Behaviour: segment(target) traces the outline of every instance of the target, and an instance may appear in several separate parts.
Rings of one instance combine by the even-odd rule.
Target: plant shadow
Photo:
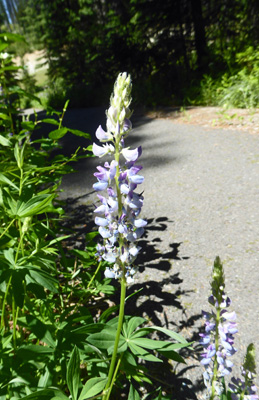
[[[195,326],[202,318],[202,314],[188,316],[181,298],[189,295],[193,290],[183,290],[181,286],[183,282],[180,272],[172,272],[172,264],[175,260],[179,261],[190,258],[179,256],[181,243],[170,243],[168,251],[161,252],[159,246],[162,241],[160,235],[168,229],[168,224],[172,222],[166,216],[154,219],[149,219],[145,235],[138,243],[142,248],[141,255],[137,258],[138,270],[134,284],[130,285],[127,291],[128,298],[125,305],[125,314],[135,316],[141,316],[148,320],[151,324],[173,330],[183,335],[188,331],[188,341],[196,343],[199,339],[199,331]],[[161,386],[160,382],[164,383],[166,393],[176,400],[198,399],[196,395],[202,388],[201,371],[198,378],[195,372],[199,367],[198,359],[199,347],[193,345],[194,349],[185,348],[179,351],[188,364],[172,364],[165,359],[163,364],[159,362],[159,369],[156,363],[152,366],[145,364],[147,369],[159,384],[153,384],[153,388]],[[81,250],[85,249],[85,234],[96,229],[92,217],[93,206],[79,204],[85,200],[86,195],[75,198],[67,198],[65,202],[65,209],[67,217],[62,222],[64,229],[71,232],[67,249],[77,248]],[[118,289],[110,299],[107,308],[112,304],[119,304],[120,293]],[[169,340],[165,335],[156,334],[156,337],[162,340]],[[175,321],[175,311],[183,317]],[[119,289],[119,282],[115,280],[111,283]],[[195,382],[191,377],[195,375]]]

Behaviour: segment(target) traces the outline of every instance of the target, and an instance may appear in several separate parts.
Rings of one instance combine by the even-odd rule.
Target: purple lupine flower
[[[119,75],[115,84],[110,107],[106,113],[107,119],[107,133],[100,125],[96,132],[96,137],[102,143],[106,143],[101,146],[93,143],[93,151],[94,155],[101,157],[105,155],[114,155],[114,159],[111,163],[105,162],[103,166],[98,166],[97,171],[94,175],[98,181],[92,186],[97,192],[107,190],[107,196],[98,195],[101,204],[96,206],[94,213],[97,214],[95,221],[99,232],[103,239],[103,245],[98,244],[97,249],[97,253],[99,258],[112,264],[105,271],[105,277],[118,279],[124,277],[128,283],[132,282],[135,271],[133,264],[141,248],[133,243],[144,233],[144,226],[148,223],[139,217],[140,212],[143,204],[143,196],[136,192],[137,186],[144,181],[144,177],[138,173],[143,167],[135,164],[142,153],[141,147],[134,149],[124,148],[124,139],[129,133],[132,127],[130,120],[131,112],[129,108],[131,100],[131,78],[124,73]],[[123,156],[124,161],[120,162],[120,155]]]
[[[215,311],[210,312],[210,313],[203,311],[203,315],[205,319],[205,333],[200,334],[201,339],[200,343],[203,347],[203,352],[201,355],[201,363],[206,369],[203,375],[205,384],[208,390],[210,398],[213,399],[215,394],[219,395],[223,392],[223,387],[220,380],[231,373],[233,364],[229,359],[236,351],[234,344],[234,335],[237,331],[236,316],[235,312],[229,312],[225,309],[230,306],[231,302],[224,292],[225,285],[224,280],[223,267],[218,256],[214,263],[211,286],[212,290],[212,294],[208,299],[210,304],[215,307]]]

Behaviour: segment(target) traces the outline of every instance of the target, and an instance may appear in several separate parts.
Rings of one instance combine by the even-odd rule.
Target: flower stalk
[[[121,359],[116,364],[119,342],[124,316],[124,312],[127,284],[132,282],[135,271],[133,264],[141,248],[135,245],[135,241],[144,233],[144,227],[147,223],[145,220],[138,218],[143,204],[143,196],[135,191],[145,178],[137,173],[143,168],[135,164],[142,152],[141,147],[135,149],[125,148],[125,139],[131,131],[132,125],[130,121],[131,112],[129,108],[131,101],[131,90],[132,86],[130,76],[125,73],[121,73],[116,80],[110,102],[110,107],[107,111],[107,133],[100,125],[96,132],[96,137],[103,145],[93,144],[93,152],[95,156],[101,157],[109,154],[114,158],[109,164],[106,160],[103,166],[98,166],[95,175],[97,182],[93,186],[97,193],[106,190],[106,196],[98,194],[100,203],[94,211],[97,215],[95,221],[103,242],[97,244],[97,253],[99,261],[104,260],[110,264],[105,271],[105,277],[120,279],[121,290],[119,316],[113,352],[108,374],[108,379],[103,396],[104,400],[108,400],[115,382]]]
[[[203,346],[203,350],[201,364],[205,367],[205,371],[203,375],[205,385],[207,388],[209,399],[214,400],[216,396],[219,398],[224,391],[224,377],[232,371],[233,364],[229,359],[236,351],[233,345],[234,341],[233,335],[237,332],[236,317],[235,312],[229,312],[225,309],[230,306],[231,302],[229,298],[225,294],[225,285],[223,267],[219,257],[216,257],[213,268],[211,287],[213,293],[209,298],[209,303],[216,309],[210,313],[203,311],[205,322],[205,333],[200,334],[201,338],[200,342]]]

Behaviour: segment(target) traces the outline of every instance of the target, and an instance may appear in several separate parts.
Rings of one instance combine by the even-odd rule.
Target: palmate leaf
[[[67,377],[66,375],[67,380],[67,384],[70,391],[71,397],[72,395],[72,400],[77,400],[77,396],[80,380],[80,357],[79,352],[76,346],[75,346],[68,364],[67,371]]]
[[[5,190],[4,200],[6,209],[6,211],[11,218],[24,218],[30,216],[37,215],[42,213],[47,212],[49,206],[56,195],[54,194],[45,194],[37,195],[26,201],[19,200],[17,201],[13,198],[7,190]]]
[[[128,345],[133,354],[138,357],[150,361],[160,362],[163,361],[153,355],[148,350],[154,350],[166,357],[175,361],[185,363],[184,359],[175,351],[178,349],[182,348],[192,345],[189,343],[182,337],[178,334],[167,329],[159,327],[151,327],[136,329],[146,321],[140,317],[130,317],[126,316],[125,321],[123,325],[123,334]],[[177,343],[173,343],[168,341],[155,340],[145,337],[151,330],[158,330],[162,332],[168,336],[173,338],[177,340]],[[116,317],[114,320],[109,321],[109,324],[113,325],[116,321]]]
[[[131,317],[129,321],[125,321],[123,325],[123,333],[126,338],[131,337],[132,333],[135,331],[138,326],[142,325],[145,321],[145,319],[141,317]]]
[[[45,212],[55,196],[55,194],[40,194],[42,195],[37,195],[32,198],[28,201],[26,203],[18,201],[17,204],[17,210],[16,215],[21,218],[39,214]]]
[[[113,350],[116,334],[116,330],[108,327],[101,331],[102,332],[95,333],[89,336],[87,339],[88,342],[93,345],[100,349],[105,349],[107,350],[109,354],[111,354]],[[121,334],[118,347],[118,353],[125,351],[126,351],[127,347],[127,343],[124,337]]]
[[[148,352],[148,351],[137,345],[135,343],[129,342],[128,345],[133,354],[139,358],[149,361],[156,362],[162,362],[162,360],[161,360]]]

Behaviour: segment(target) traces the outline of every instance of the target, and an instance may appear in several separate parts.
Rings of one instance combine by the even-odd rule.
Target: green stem
[[[104,400],[108,400],[112,389],[113,376],[115,367],[120,336],[123,322],[124,314],[125,299],[126,293],[126,280],[124,276],[121,280],[121,288],[120,307],[119,316],[117,329],[115,341],[114,345],[114,349],[112,357],[108,375],[108,380],[104,391],[105,395],[104,396]]]
[[[74,313],[75,313],[82,302],[83,299],[87,299],[91,294],[91,291],[89,295],[89,292],[87,297],[87,293],[81,296],[77,302],[77,303],[74,309]],[[96,276],[100,269],[102,265],[102,264],[103,263],[99,262],[98,266],[91,279],[88,284],[86,289],[90,289],[89,288],[91,285]]]
[[[17,336],[16,333],[16,327],[18,315],[19,310],[18,306],[16,309],[16,306],[14,296],[12,296],[12,306],[13,322],[13,345],[15,350],[17,348],[16,344],[16,340]]]
[[[211,393],[210,400],[214,400],[215,394],[215,382],[217,381],[218,365],[217,357],[215,355],[214,362],[213,375],[212,379],[211,388]],[[220,314],[220,308],[219,305],[216,311],[216,318],[215,337],[215,346],[216,354],[217,354],[219,346],[219,332]]]
[[[110,396],[114,383],[116,379],[116,378],[119,368],[123,355],[123,352],[120,356],[118,361],[117,364],[116,368],[114,372],[113,377],[111,382],[110,387],[106,396],[106,400],[108,400]]]
[[[101,267],[102,263],[100,261],[98,265],[98,266],[93,275],[87,286],[87,288],[88,290],[94,280]]]
[[[246,371],[245,377],[245,381],[244,388],[240,395],[240,399],[238,400],[244,400],[246,392],[247,392],[247,389],[249,381],[248,378],[247,373]]]
[[[126,294],[126,286],[127,288],[125,273],[125,265],[121,262],[120,266],[122,270],[121,287],[120,305],[118,321],[117,330],[115,340],[113,353],[109,370],[108,375],[108,380],[106,386],[104,390],[104,400],[109,400],[110,395],[115,381],[118,368],[114,373],[117,356],[119,341],[123,323],[125,302]],[[119,185],[120,168],[119,164],[120,154],[120,139],[119,135],[114,143],[115,145],[115,160],[117,164],[115,179],[116,190],[118,205],[118,220],[121,216],[123,207],[122,201],[122,197]],[[119,237],[119,251],[122,255],[122,249],[124,241],[122,234],[120,232]],[[117,367],[119,368],[119,362]]]
[[[20,221],[17,223],[19,224],[20,234],[20,238],[17,249],[15,259],[15,264],[17,263],[19,255],[20,248],[22,248],[22,253],[24,252],[23,245],[23,235],[21,231],[21,228]]]
[[[15,220],[14,218],[9,224],[1,235],[0,234],[0,239],[1,239],[3,235],[4,237],[4,235],[13,223]]]
[[[11,275],[8,282],[6,289],[4,298],[2,306],[1,324],[1,329],[5,327],[5,310],[6,302],[12,278],[12,275]]]

